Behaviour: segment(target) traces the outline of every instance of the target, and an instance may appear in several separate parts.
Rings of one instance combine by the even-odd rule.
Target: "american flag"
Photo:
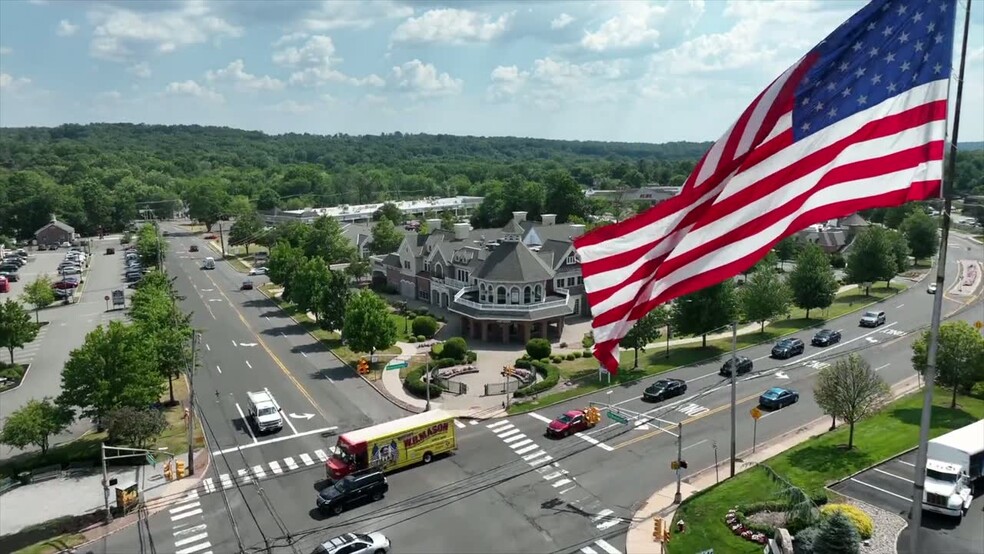
[[[635,322],[658,305],[738,275],[762,258],[779,240],[811,224],[876,207],[893,206],[934,196],[940,191],[957,0],[874,0],[854,15],[762,91],[726,133],[708,151],[685,182],[679,194],[630,219],[595,230],[575,240],[594,321],[595,355],[610,372],[618,371],[618,344]]]

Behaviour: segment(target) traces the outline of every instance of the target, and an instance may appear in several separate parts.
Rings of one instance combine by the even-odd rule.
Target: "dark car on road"
[[[753,368],[753,361],[745,356],[737,356],[736,359],[738,369],[737,374],[739,376],[750,372]],[[719,375],[729,377],[731,376],[732,359],[728,358],[719,371]]]
[[[799,394],[795,391],[778,387],[775,387],[768,390],[760,396],[759,401],[760,406],[769,409],[780,409],[795,403],[799,400]]]
[[[685,381],[678,379],[660,379],[652,384],[644,390],[642,400],[648,401],[658,402],[684,394],[687,390],[687,385]]]
[[[837,331],[828,329],[822,329],[815,334],[811,341],[811,345],[823,347],[838,343],[841,339],[841,333]]]
[[[348,475],[320,491],[316,501],[318,509],[323,512],[338,515],[347,508],[367,500],[376,501],[381,500],[390,487],[384,475],[380,470],[369,470],[369,471]]]
[[[191,252],[199,252],[199,247],[196,245],[190,245],[189,250]]]
[[[773,348],[771,352],[771,356],[778,359],[786,359],[799,354],[803,353],[805,349],[805,345],[803,341],[797,338],[787,338],[779,341]]]

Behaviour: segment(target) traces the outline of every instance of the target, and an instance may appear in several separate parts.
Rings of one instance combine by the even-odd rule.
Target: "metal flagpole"
[[[730,477],[734,477],[735,473],[736,443],[736,397],[737,363],[737,321],[732,323],[732,349],[730,375],[731,415],[730,460]]]
[[[955,175],[958,138],[971,8],[971,0],[966,0],[966,4],[960,63],[958,71],[956,102],[950,153],[942,180],[943,202],[943,217],[936,275],[936,283],[937,289],[934,298],[927,355],[927,362],[924,378],[924,394],[920,425],[919,442],[913,480],[914,485],[910,514],[910,552],[920,552],[920,535],[928,444],[939,340],[943,293],[945,284],[945,270],[952,206],[951,193]]]

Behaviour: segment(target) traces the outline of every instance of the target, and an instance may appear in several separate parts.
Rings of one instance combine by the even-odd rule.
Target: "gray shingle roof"
[[[73,227],[63,222],[55,220],[47,224],[41,228],[37,230],[35,234],[39,233],[50,226],[54,226],[66,232],[71,233],[76,233]]]
[[[551,239],[544,242],[540,248],[539,253],[545,260],[549,259],[548,265],[552,268],[555,268],[563,262],[565,255],[571,246],[570,242]]]
[[[550,267],[524,244],[520,242],[506,242],[495,248],[489,255],[478,272],[477,278],[489,281],[500,282],[524,282],[545,281],[551,279],[554,273]]]

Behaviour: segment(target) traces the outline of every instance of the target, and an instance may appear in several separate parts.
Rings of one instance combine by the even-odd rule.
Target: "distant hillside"
[[[958,145],[958,150],[964,152],[982,150],[984,150],[984,142],[959,142]]]

